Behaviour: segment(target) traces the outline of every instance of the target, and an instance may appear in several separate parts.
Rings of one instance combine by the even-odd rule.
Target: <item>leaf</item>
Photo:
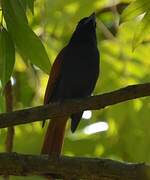
[[[35,0],[19,0],[19,2],[22,6],[25,12],[26,12],[27,8],[29,8],[33,15],[34,13],[34,4]]]
[[[132,45],[132,50],[134,50],[144,39],[150,32],[150,12],[149,12],[147,13],[146,13],[142,20],[143,21],[138,22],[138,26],[137,24],[136,30],[134,34]]]
[[[28,59],[34,64],[40,68],[47,73],[49,73],[50,65],[50,63],[49,58],[43,45],[41,41],[31,29],[28,24],[28,23],[25,12],[22,6],[21,5],[19,0],[2,0],[2,8],[7,27],[22,57],[26,60]]]
[[[10,78],[11,74],[12,74],[15,61],[15,50],[13,42],[9,34],[6,30],[7,29],[1,28],[0,31],[0,79],[2,83],[2,85],[3,89],[6,83],[7,83]]]
[[[27,0],[27,2],[28,6],[32,13],[33,15],[34,13],[34,4],[35,0]]]
[[[123,12],[121,16],[121,22],[127,21],[132,19],[144,13],[145,13],[145,12],[150,10],[150,4],[149,0],[141,0],[143,1],[139,0],[135,0],[137,1],[132,2]]]
[[[5,17],[7,16],[7,18],[10,22],[10,20],[13,21],[15,22],[13,23],[19,22],[17,23],[26,24],[27,26],[28,22],[27,18],[25,12],[25,11],[23,7],[24,2],[20,3],[20,0],[13,0],[5,1],[7,0],[2,0],[1,5],[2,3],[2,10]],[[7,24],[7,21],[6,22]]]
[[[5,112],[5,97],[0,94],[0,113]]]
[[[123,11],[123,12],[121,16],[121,20],[124,21],[132,20],[133,19],[137,18],[135,22],[135,31],[132,43],[132,50],[134,51],[137,46],[141,43],[148,34],[149,32],[150,34],[150,24],[149,26],[150,18],[150,5],[149,0],[137,0],[133,2]],[[143,16],[140,16],[141,15]]]
[[[22,6],[25,12],[27,8],[27,0],[19,0],[21,5],[22,5]]]

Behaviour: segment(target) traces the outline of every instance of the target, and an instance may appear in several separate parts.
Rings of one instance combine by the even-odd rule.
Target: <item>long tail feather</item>
[[[49,123],[46,134],[45,135],[44,142],[42,147],[41,154],[47,154],[57,156],[59,156],[61,153],[62,148],[64,139],[65,131],[65,129],[68,117],[60,117],[58,118],[52,119]]]

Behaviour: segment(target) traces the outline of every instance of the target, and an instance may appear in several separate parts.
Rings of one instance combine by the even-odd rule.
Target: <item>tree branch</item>
[[[26,155],[14,153],[0,153],[0,175],[12,175],[19,176],[34,175],[43,176],[52,175],[58,178],[62,178],[72,180],[70,179],[99,180],[150,180],[150,166],[143,163],[135,164],[118,162],[113,160],[105,159],[92,158],[68,157],[61,157],[56,159],[52,157],[52,158],[46,155]]]
[[[124,9],[129,5],[129,3],[123,2],[119,3],[118,3],[111,6],[107,6],[103,8],[101,8],[101,9],[96,11],[96,15],[98,16],[102,14],[107,12],[112,11],[112,10],[114,7],[118,9],[117,10],[119,13],[120,15]]]
[[[5,86],[4,95],[5,93],[5,102],[6,112],[12,112],[13,110],[13,101],[12,88],[12,84],[10,79]],[[7,133],[7,134],[5,142],[5,151],[8,152],[12,152],[13,146],[13,142],[14,138],[15,130],[13,126],[9,127],[8,126]],[[3,179],[5,180],[9,180],[9,176],[4,176]]]
[[[41,106],[25,109],[12,112],[0,114],[0,128],[3,128],[11,126],[16,125],[34,122],[36,121],[40,121],[51,118],[70,114],[84,110],[96,110],[101,109],[107,106],[112,105],[141,97],[150,96],[150,83],[146,83],[144,84],[132,85],[118,90],[100,95],[95,96],[86,98],[85,99],[67,100],[61,103],[56,103],[50,104],[43,106]]]
[[[13,97],[11,80],[9,80],[6,85],[5,88],[5,92],[4,90],[5,94],[5,101],[6,103],[5,102],[6,106],[5,104],[6,108],[6,112],[12,112],[13,110]],[[6,152],[12,152],[13,146],[13,142],[14,138],[15,130],[13,126],[9,127],[8,127],[6,139],[5,144],[5,148]]]

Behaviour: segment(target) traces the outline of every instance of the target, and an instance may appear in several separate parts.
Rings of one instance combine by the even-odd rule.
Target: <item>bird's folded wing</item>
[[[54,90],[54,88],[60,75],[62,60],[63,62],[63,57],[65,49],[64,47],[57,56],[55,60],[51,69],[50,76],[49,74],[49,79],[47,85],[44,98],[44,104],[48,104],[50,102],[52,94]]]

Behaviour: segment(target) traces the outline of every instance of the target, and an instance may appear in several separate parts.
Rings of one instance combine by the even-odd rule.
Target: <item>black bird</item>
[[[45,94],[44,104],[48,104],[48,103],[61,101],[67,99],[78,98],[82,98],[90,96],[94,89],[99,73],[99,54],[97,46],[96,33],[96,29],[95,12],[93,14],[80,20],[69,42],[60,52],[56,58],[52,67],[49,78]],[[64,116],[55,118],[50,120],[48,128],[45,137],[42,149],[42,154],[52,154],[58,156],[60,155],[63,143],[65,131],[66,124],[69,117],[69,115],[64,117]],[[79,112],[71,115],[71,131],[74,132],[78,125],[82,116],[83,112]]]

